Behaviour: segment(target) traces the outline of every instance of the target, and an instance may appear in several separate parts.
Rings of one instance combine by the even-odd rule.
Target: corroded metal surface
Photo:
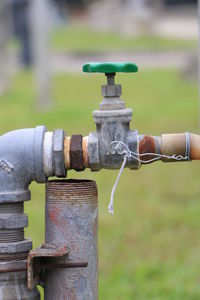
[[[156,153],[156,145],[154,137],[149,135],[143,135],[145,136],[141,136],[141,138],[139,142],[139,154],[150,153]],[[150,160],[155,157],[151,155],[146,155],[141,158],[143,159],[141,160],[146,161]]]
[[[149,135],[140,135],[139,138],[139,154],[143,154],[147,153],[148,154],[143,156],[142,155],[142,160],[145,161],[151,160],[152,159],[156,157],[153,155],[149,155],[148,153],[160,153],[160,138],[158,137],[153,136]]]
[[[65,177],[66,175],[66,171],[64,161],[64,142],[65,134],[63,130],[61,129],[57,129],[59,130],[55,130],[53,136],[53,162],[55,175],[58,177]]]
[[[61,257],[67,254],[68,250],[66,246],[64,245],[60,247],[57,247],[53,245],[44,243],[39,247],[31,251],[28,255],[27,269],[28,283],[28,289],[31,290],[37,286],[40,283],[41,279],[41,270],[45,268],[41,268],[41,262],[45,263],[39,258],[47,259],[45,258],[50,258]]]
[[[46,221],[45,238],[46,242],[58,246],[65,244],[69,247],[69,254],[64,263],[70,260],[76,262],[88,262],[88,267],[84,268],[57,269],[45,271],[44,281],[45,297],[46,300],[54,299],[55,300],[71,299],[76,300],[96,300],[97,298],[97,237],[97,224],[98,220],[97,203],[97,189],[95,181],[83,180],[64,180],[60,181],[49,181],[46,185]]]
[[[70,150],[70,154],[71,168],[77,171],[82,171],[85,169],[83,160],[83,156],[82,139],[82,135],[72,135],[71,139]]]
[[[36,288],[31,291],[28,291],[26,285],[27,287],[27,278],[26,271],[19,271],[18,269],[18,272],[12,272],[0,273],[0,299],[3,300],[16,300],[14,299],[21,300],[40,300],[40,296],[39,292]],[[16,266],[14,268],[18,267],[20,266]]]
[[[18,272],[22,271],[26,271],[27,269],[27,260],[22,260],[18,261],[13,261],[1,262],[0,267],[0,273]]]

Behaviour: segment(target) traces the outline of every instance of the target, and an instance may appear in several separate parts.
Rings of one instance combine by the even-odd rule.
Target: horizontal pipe
[[[167,156],[173,156],[173,155],[177,156],[182,155],[180,156],[186,157],[187,146],[186,135],[185,133],[176,133],[174,134],[164,134],[160,137],[156,137],[148,135],[144,135],[139,137],[139,154],[151,153],[154,154],[159,154]],[[190,133],[189,136],[190,149],[189,158],[191,160],[200,160],[200,135]],[[164,162],[177,161],[172,158],[163,157],[159,158]],[[155,156],[148,155],[146,156],[142,156],[142,160],[148,160],[154,158]]]
[[[173,155],[173,154],[186,156],[186,134],[184,133],[180,133],[178,134],[163,134],[161,137],[161,153],[167,155]],[[200,135],[194,134],[190,134],[190,159],[193,160],[199,160],[200,158]]]
[[[154,154],[161,154],[166,156],[181,155],[184,157],[186,156],[186,133],[176,133],[174,134],[163,134],[159,137],[160,136],[143,135],[139,135],[138,144],[138,150],[139,154],[151,153]],[[190,133],[189,137],[190,143],[190,160],[200,160],[200,135]],[[71,143],[71,137],[67,136],[64,141],[64,152],[65,166],[67,170],[71,169],[70,149]],[[88,145],[88,136],[84,136],[82,140],[83,162],[85,168],[89,168]],[[142,161],[146,163],[148,161],[156,157],[150,154],[140,157]],[[160,158],[163,162],[178,161],[173,159],[162,157]]]

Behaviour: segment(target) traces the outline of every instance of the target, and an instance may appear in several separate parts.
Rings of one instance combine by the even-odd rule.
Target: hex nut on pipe
[[[82,139],[82,135],[72,135],[71,139],[70,148],[70,160],[71,168],[77,171],[82,171],[85,169],[83,160],[83,156]]]
[[[32,240],[30,239],[26,239],[24,240],[19,242],[5,243],[0,243],[0,253],[16,253],[28,251],[32,249]]]
[[[92,171],[96,171],[100,170],[100,166],[99,151],[98,138],[98,134],[96,132],[92,132],[89,134],[88,141],[88,152],[89,162],[89,166]]]
[[[28,226],[28,216],[24,214],[0,214],[0,229],[12,229],[23,228]]]
[[[65,135],[63,130],[59,129],[60,130],[55,130],[53,136],[53,154],[54,170],[55,176],[60,177],[66,177],[66,170],[64,160],[64,141]]]

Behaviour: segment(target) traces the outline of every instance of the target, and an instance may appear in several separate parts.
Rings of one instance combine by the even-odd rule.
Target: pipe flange
[[[65,134],[63,130],[59,129],[57,130],[55,130],[53,134],[53,158],[54,170],[55,176],[60,177],[66,177],[67,172],[66,172],[64,160],[64,142]]]
[[[26,239],[24,240],[19,242],[5,243],[0,243],[0,253],[16,253],[28,251],[32,249],[32,240],[30,239]]]

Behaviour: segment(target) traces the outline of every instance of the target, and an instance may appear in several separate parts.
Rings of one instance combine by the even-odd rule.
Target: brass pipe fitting
[[[68,170],[72,169],[71,152],[72,149],[71,148],[72,142],[71,144],[72,139],[70,136],[66,136],[64,140],[64,160],[66,169]],[[82,137],[82,141],[81,146],[82,155],[81,160],[82,158],[84,168],[89,168],[88,148],[88,136],[84,136],[86,137]]]

